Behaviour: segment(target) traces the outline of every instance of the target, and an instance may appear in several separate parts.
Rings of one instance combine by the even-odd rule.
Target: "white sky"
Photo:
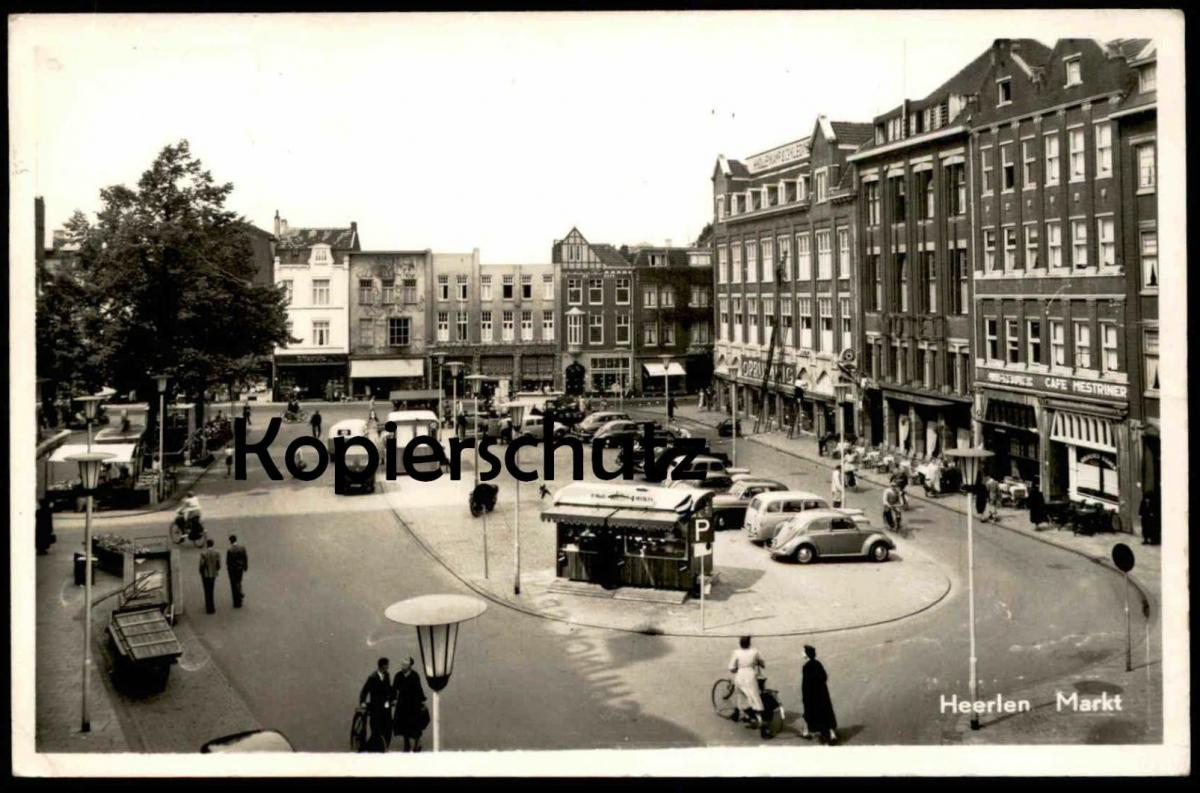
[[[612,244],[693,240],[711,214],[711,172],[718,152],[737,159],[809,134],[817,114],[859,122],[937,86],[1000,36],[1033,35],[1050,45],[1058,35],[1136,35],[1114,12],[868,12],[688,13],[658,14],[507,14],[148,17],[89,16],[24,18],[15,22],[13,47],[35,46],[33,74],[19,74],[34,105],[14,107],[12,119],[27,122],[33,140],[18,141],[15,158],[33,169],[35,192],[46,197],[48,234],[78,208],[94,213],[103,185],[134,182],[163,145],[183,137],[219,180],[235,183],[230,206],[269,231],[276,208],[293,226],[337,226],[357,220],[364,248],[480,249],[484,262],[548,262],[551,244],[576,224],[590,240]]]

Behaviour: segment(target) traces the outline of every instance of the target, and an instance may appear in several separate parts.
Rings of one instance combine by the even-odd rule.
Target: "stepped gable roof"
[[[277,247],[292,250],[309,248],[315,245],[325,244],[336,250],[349,250],[355,247],[357,229],[350,227],[343,228],[292,228],[278,240]]]

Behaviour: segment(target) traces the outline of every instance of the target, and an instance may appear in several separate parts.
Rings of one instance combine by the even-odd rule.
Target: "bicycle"
[[[778,691],[766,687],[766,678],[759,678],[758,682],[765,713],[759,728],[760,736],[765,739],[773,738],[781,732],[786,714],[785,710],[778,696]],[[736,687],[730,678],[719,678],[713,685],[711,698],[714,709],[721,718],[733,719],[739,715],[743,721],[749,721],[748,717],[737,708]]]
[[[355,710],[352,720],[350,738],[350,747],[352,752],[361,752],[367,741],[368,714],[366,707],[358,706]]]

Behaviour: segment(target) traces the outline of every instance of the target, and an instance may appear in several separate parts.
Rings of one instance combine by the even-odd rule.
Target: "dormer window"
[[[325,245],[319,245],[313,247],[313,264],[328,264],[332,259],[329,246]]]
[[[717,219],[720,220],[724,218],[725,214],[725,196],[718,196],[716,200],[716,205]]]
[[[1138,70],[1139,84],[1139,91],[1142,93],[1152,92],[1156,90],[1156,63],[1151,63],[1142,67]]]
[[[1010,79],[1002,79],[997,82],[998,92],[998,104],[1004,105],[1012,102],[1012,88]]]
[[[1081,63],[1081,58],[1077,56],[1065,59],[1066,88],[1068,87],[1082,84]]]

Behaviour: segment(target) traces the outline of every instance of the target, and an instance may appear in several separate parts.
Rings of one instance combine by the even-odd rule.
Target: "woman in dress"
[[[729,662],[729,671],[735,675],[734,681],[738,697],[738,708],[732,716],[735,721],[739,719],[742,712],[749,710],[754,713],[756,725],[761,726],[764,711],[758,680],[758,670],[765,667],[765,662],[757,649],[751,647],[751,636],[741,636],[739,643],[739,648],[734,651]]]
[[[418,675],[414,669],[414,659],[410,657],[401,664],[393,680],[393,697],[394,701],[393,734],[402,736],[404,740],[403,752],[420,752],[420,739],[427,722],[427,711],[424,704],[426,698]]]

